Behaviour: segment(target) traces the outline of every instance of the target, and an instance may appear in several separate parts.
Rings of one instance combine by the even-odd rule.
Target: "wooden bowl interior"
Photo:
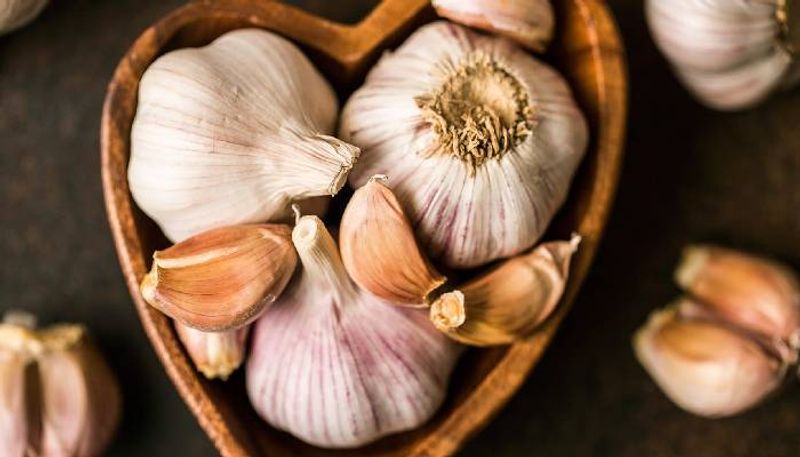
[[[295,41],[333,84],[342,101],[360,84],[368,68],[384,50],[397,44],[421,24],[435,19],[427,0],[387,0],[360,23],[351,26],[333,23],[276,2],[264,1],[227,0],[190,3],[146,31],[121,62],[110,85],[104,111],[101,137],[103,181],[109,217],[125,277],[146,331],[173,382],[217,447],[226,455],[438,455],[450,454],[492,417],[521,384],[542,353],[571,304],[587,272],[603,230],[619,172],[625,119],[626,87],[623,58],[617,32],[603,3],[592,0],[571,0],[558,3],[558,37],[546,59],[566,76],[589,122],[593,134],[586,158],[577,174],[568,202],[550,226],[546,239],[565,238],[574,230],[585,237],[574,263],[568,289],[559,310],[535,335],[510,347],[467,351],[454,373],[446,403],[432,421],[417,430],[392,436],[357,450],[335,451],[318,449],[271,428],[254,413],[246,396],[242,369],[226,382],[207,382],[192,367],[175,336],[169,320],[143,303],[137,286],[149,267],[152,252],[169,244],[156,225],[135,206],[128,191],[126,173],[129,150],[129,137],[141,74],[156,57],[172,49],[205,45],[227,31],[248,26],[273,30]]]

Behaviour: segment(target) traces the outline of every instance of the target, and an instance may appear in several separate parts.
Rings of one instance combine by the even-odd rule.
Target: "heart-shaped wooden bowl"
[[[148,269],[153,251],[168,244],[156,225],[133,204],[127,181],[130,130],[136,107],[139,80],[147,67],[161,54],[175,48],[205,45],[225,32],[242,27],[260,27],[274,31],[298,43],[334,85],[343,101],[362,80],[366,71],[382,51],[399,43],[420,25],[435,18],[427,0],[386,0],[357,25],[336,24],[272,0],[218,0],[193,2],[173,12],[145,31],[135,42],[117,68],[110,83],[102,117],[101,140],[103,185],[109,221],[125,278],[144,327],[167,372],[198,421],[224,456],[262,455],[437,456],[453,454],[465,440],[481,428],[518,389],[541,356],[580,288],[595,254],[611,205],[621,165],[626,116],[626,67],[618,33],[608,9],[601,0],[566,0],[557,2],[557,39],[548,57],[568,79],[591,127],[591,147],[574,183],[568,202],[554,221],[547,238],[564,237],[574,230],[584,236],[562,304],[555,315],[533,336],[512,346],[468,352],[454,373],[446,403],[432,421],[417,430],[393,436],[358,450],[332,451],[315,448],[271,428],[257,417],[247,401],[241,369],[229,382],[209,382],[198,375],[176,338],[168,318],[144,303],[138,285]]]

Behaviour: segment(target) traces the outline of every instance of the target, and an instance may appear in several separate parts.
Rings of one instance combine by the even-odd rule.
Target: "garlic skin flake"
[[[341,116],[340,137],[362,148],[361,158],[348,179],[356,189],[377,173],[389,176],[388,186],[395,192],[427,253],[451,267],[464,268],[479,266],[497,258],[512,256],[532,246],[543,233],[555,212],[565,202],[570,182],[587,146],[588,134],[586,123],[561,75],[505,39],[479,35],[463,27],[445,22],[435,22],[419,29],[393,53],[387,53],[368,74],[365,84],[350,97]]]
[[[555,24],[554,12],[549,0],[432,0],[432,4],[439,15],[458,23],[495,33],[509,38],[536,52],[541,52],[545,51],[553,35]]]
[[[141,78],[138,104],[131,135],[131,155],[128,171],[130,189],[138,206],[157,223],[171,241],[179,241],[207,229],[225,225],[282,220],[290,216],[289,206],[294,202],[314,197],[335,195],[342,186],[359,153],[358,149],[331,136],[337,118],[337,101],[330,86],[295,45],[272,33],[257,29],[240,29],[225,34],[206,47],[172,51],[154,61]]]
[[[268,423],[311,444],[328,448],[351,448],[369,443],[385,435],[418,427],[432,416],[444,399],[449,375],[460,351],[458,347],[434,329],[422,311],[390,305],[356,287],[346,274],[334,241],[320,219],[313,215],[300,218],[293,232],[293,239],[303,266],[302,272],[281,297],[255,324],[251,354],[247,362],[247,391],[255,409]]]
[[[205,332],[174,322],[176,333],[197,369],[208,379],[217,379],[226,380],[243,362],[246,350],[246,340],[250,329],[249,325],[233,330],[218,332]]]
[[[667,308],[654,312],[646,324],[634,336],[633,344],[636,356],[645,369],[664,392],[675,404],[694,414],[707,417],[722,417],[736,414],[756,405],[781,385],[788,367],[774,354],[743,333],[728,326],[709,321],[681,316],[681,308],[698,306],[686,298]]]
[[[48,0],[0,0],[0,35],[19,29],[35,19],[48,4]]]
[[[655,42],[673,66],[682,82],[706,105],[721,110],[736,110],[754,106],[775,90],[795,84],[800,76],[796,60],[797,35],[798,10],[786,0],[747,1],[743,0],[647,0],[645,6],[647,19]]]

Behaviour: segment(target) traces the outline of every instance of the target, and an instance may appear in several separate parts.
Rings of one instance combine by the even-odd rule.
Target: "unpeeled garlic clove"
[[[507,344],[526,336],[540,324],[553,312],[564,291],[569,271],[570,261],[580,242],[580,236],[574,234],[570,241],[547,242],[535,248],[532,252],[509,259],[492,271],[468,282],[454,291],[443,294],[430,306],[430,319],[437,328],[455,340],[468,345],[483,346]]]
[[[460,350],[428,322],[423,311],[391,305],[357,287],[347,275],[334,240],[318,217],[311,216],[300,217],[293,231],[293,238],[303,269],[280,298],[255,324],[246,374],[247,389],[251,403],[260,416],[277,429],[284,430],[313,445],[331,448],[352,448],[371,442],[385,435],[418,427],[433,415],[445,397],[447,382]]]
[[[182,324],[204,331],[217,332],[235,329],[253,321],[281,293],[293,274],[297,258],[291,243],[291,230],[288,226],[273,224],[231,226],[213,229],[192,237],[165,250],[154,252],[152,269],[141,282],[142,295],[147,302]]]
[[[433,0],[432,3],[438,14],[455,22],[503,35],[537,52],[544,52],[552,38],[555,24],[553,8],[549,0]]]
[[[678,311],[679,307],[696,305],[686,305],[687,298],[665,309],[653,312],[648,321],[634,336],[633,343],[636,356],[645,369],[664,392],[675,404],[690,412],[701,416],[714,417],[729,416],[753,407],[781,385],[787,366],[776,356],[745,334],[715,322],[682,317]]]
[[[770,340],[778,339],[796,347],[800,344],[800,287],[796,276],[786,267],[765,259],[721,247],[705,245],[691,245],[684,250],[683,258],[675,273],[675,279],[679,286],[703,303],[705,307],[724,321],[748,331],[757,333]]]
[[[412,228],[399,202],[393,193],[383,182],[386,178],[380,175],[370,179],[365,185],[355,191],[342,216],[339,237],[343,264],[352,279],[358,286],[391,303],[414,306],[427,305],[430,293],[444,283],[446,278],[436,271],[419,248]]]
[[[236,329],[220,332],[204,332],[175,322],[174,325],[178,336],[197,369],[208,379],[218,379],[226,380],[242,363],[244,359],[246,348],[245,344],[250,327],[249,325]]]

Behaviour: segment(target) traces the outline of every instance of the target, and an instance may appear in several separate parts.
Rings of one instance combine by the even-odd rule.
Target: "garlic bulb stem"
[[[304,269],[307,270],[307,275],[315,281],[317,286],[324,290],[331,290],[335,295],[338,303],[345,304],[356,295],[354,286],[346,272],[334,240],[319,217],[311,215],[300,217],[292,233],[292,239]]]

